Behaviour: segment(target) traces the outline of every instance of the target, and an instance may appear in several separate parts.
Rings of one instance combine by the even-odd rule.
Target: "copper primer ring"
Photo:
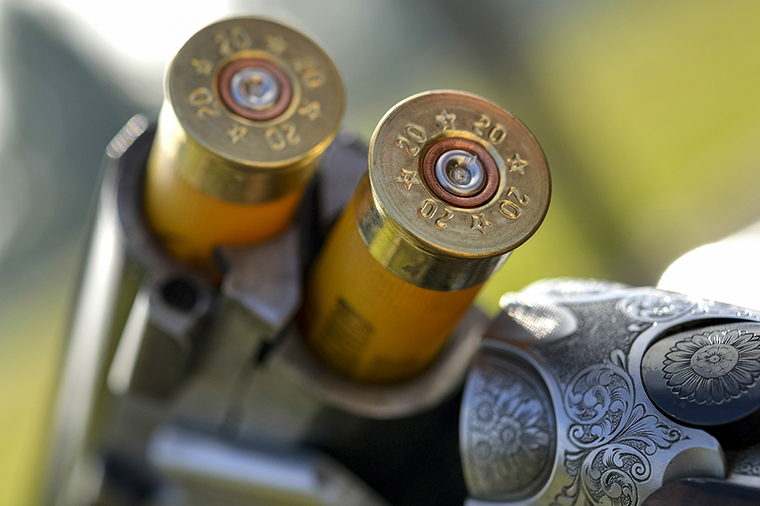
[[[292,96],[292,85],[286,74],[276,65],[268,60],[257,58],[237,59],[228,64],[219,75],[218,88],[222,100],[226,107],[239,116],[254,121],[268,121],[281,115],[289,106]],[[257,111],[242,106],[235,102],[231,94],[230,87],[231,80],[236,73],[246,68],[259,68],[270,72],[277,82],[280,92],[277,101],[269,108]]]
[[[499,170],[493,158],[483,146],[476,142],[467,139],[455,137],[450,137],[441,140],[428,149],[422,161],[422,172],[429,189],[440,199],[454,206],[467,208],[478,207],[489,201],[495,196],[499,185]],[[466,197],[455,195],[445,189],[439,182],[435,173],[435,165],[440,156],[451,150],[463,150],[477,157],[485,169],[485,185],[479,193]]]

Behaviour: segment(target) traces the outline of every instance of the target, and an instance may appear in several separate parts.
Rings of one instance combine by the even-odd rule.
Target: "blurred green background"
[[[542,143],[553,173],[554,196],[545,224],[482,292],[478,304],[493,313],[500,295],[547,276],[587,276],[613,279],[637,285],[654,284],[666,266],[686,251],[740,229],[760,217],[760,141],[760,3],[749,1],[726,4],[711,1],[602,3],[593,1],[559,2],[348,0],[317,2],[307,0],[206,2],[138,0],[127,3],[78,0],[0,1],[0,505],[32,505],[41,488],[39,471],[46,442],[45,433],[91,199],[97,185],[100,158],[108,141],[135,112],[156,113],[162,98],[161,80],[165,63],[194,31],[219,17],[237,14],[264,14],[302,29],[324,44],[344,75],[348,98],[345,127],[368,138],[380,116],[393,104],[412,93],[435,88],[463,89],[489,97],[521,118]]]

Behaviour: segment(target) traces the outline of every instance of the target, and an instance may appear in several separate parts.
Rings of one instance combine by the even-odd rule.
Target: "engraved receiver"
[[[539,282],[502,298],[502,311],[485,334],[466,383],[460,414],[461,450],[470,506],[527,504],[544,505],[616,504],[656,506],[675,505],[705,506],[718,503],[735,506],[757,504],[760,499],[760,383],[760,314],[745,308],[652,288],[632,288],[622,284],[591,280],[558,279]]]

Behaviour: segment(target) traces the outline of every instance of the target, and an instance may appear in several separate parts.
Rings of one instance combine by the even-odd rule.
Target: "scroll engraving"
[[[627,288],[626,285],[593,279],[573,278],[558,278],[560,279],[548,280],[532,284],[529,290],[538,292],[554,299],[565,300],[574,300],[592,298],[596,298],[599,296],[607,296],[614,297],[616,291]]]
[[[743,450],[738,459],[733,471],[734,474],[755,477],[760,477],[760,458],[759,445],[755,445],[744,450]]]
[[[760,477],[760,462],[742,462],[738,467],[736,471],[737,474],[742,474],[750,476],[755,476]]]
[[[635,321],[628,326],[629,331],[640,332],[649,327],[652,323],[673,320],[689,313],[693,313],[702,309],[697,301],[682,295],[669,293],[658,292],[634,295],[621,301],[618,307],[631,318]]]
[[[656,415],[647,414],[644,404],[636,404],[634,385],[625,365],[625,354],[619,349],[613,351],[609,359],[581,370],[570,381],[564,393],[563,403],[571,424],[568,430],[568,439],[575,449],[565,451],[565,470],[574,481],[555,497],[555,504],[601,505],[606,504],[626,506],[639,504],[638,486],[650,478],[652,471],[651,457],[660,449],[666,449],[684,438],[681,431],[660,420]]]

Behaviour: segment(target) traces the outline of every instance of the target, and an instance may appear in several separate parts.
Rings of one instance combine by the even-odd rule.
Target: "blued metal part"
[[[760,387],[757,382],[760,375],[760,324],[752,323],[730,322],[715,326],[696,328],[670,335],[654,343],[645,353],[642,364],[642,376],[647,392],[657,406],[670,417],[685,424],[703,428],[718,437],[724,446],[734,447],[752,445],[760,436]]]
[[[155,432],[147,452],[151,463],[163,474],[182,486],[187,495],[185,506],[199,506],[208,504],[245,505],[256,503],[275,505],[356,506],[383,506],[387,503],[343,466],[317,451],[294,447],[274,449],[265,447],[235,445],[202,433],[174,427],[163,427]]]
[[[155,471],[148,465],[145,459],[112,452],[105,455],[103,459],[103,481],[98,500],[94,506],[114,504],[143,504],[150,503],[159,492],[161,481]]]
[[[729,468],[727,479],[732,482],[754,488],[760,491],[760,443],[727,452],[726,456],[727,464]],[[757,493],[760,497],[760,492]]]
[[[308,352],[294,327],[285,335],[282,344],[272,351],[269,361],[258,374],[274,375],[274,380],[259,379],[259,385],[254,380],[249,397],[248,422],[253,426],[258,425],[257,420],[272,416],[254,408],[262,403],[259,399],[271,396],[277,385],[291,384],[299,389],[298,395],[312,397],[348,413],[369,418],[382,419],[396,419],[412,415],[429,409],[453,393],[460,384],[468,364],[477,348],[480,337],[489,319],[476,308],[472,308],[452,335],[451,339],[429,367],[415,379],[396,385],[376,385],[353,382],[331,373]],[[305,414],[295,411],[288,417],[292,421],[300,418]],[[288,396],[296,396],[296,392],[291,391]]]
[[[306,375],[292,373],[301,363],[290,355],[292,347],[278,335],[287,327],[300,301],[301,252],[312,250],[299,246],[298,225],[275,240],[255,247],[220,251],[227,272],[218,293],[201,276],[171,259],[151,234],[140,212],[140,185],[153,131],[142,118],[109,146],[109,162],[92,240],[93,248],[87,263],[62,388],[48,503],[63,506],[85,503],[98,494],[105,498],[114,485],[106,475],[99,492],[91,487],[99,478],[99,457],[103,452],[138,461],[144,456],[156,428],[170,421],[191,425],[207,435],[223,435],[227,440],[243,446],[264,440],[279,444],[304,444],[346,457],[369,478],[404,500],[422,486],[433,487],[444,461],[429,465],[427,448],[434,440],[453,450],[454,440],[440,435],[457,425],[441,422],[431,410],[454,394],[482,329],[482,314],[464,322],[459,335],[426,379],[413,388],[357,391],[348,382],[334,381],[327,371],[314,369]],[[322,171],[324,192],[318,192],[319,223],[329,223],[354,190],[341,184],[348,176],[358,179],[365,168],[356,152],[362,149],[351,137],[341,137],[329,159],[343,167]],[[346,451],[349,440],[374,444],[372,438],[345,438],[340,427],[354,427],[352,435],[377,433],[377,427],[396,436],[388,451]],[[394,475],[412,472],[394,465],[412,460],[398,456],[418,455],[415,487],[395,487]],[[455,492],[434,503],[458,504],[464,493],[450,480]],[[377,475],[376,464],[385,457],[390,473]],[[255,393],[265,384],[273,385],[267,398]],[[385,397],[379,408],[372,406],[373,395]],[[341,424],[327,422],[340,418]]]
[[[668,484],[657,490],[645,500],[642,506],[712,506],[716,505],[727,506],[756,506],[760,500],[760,491],[756,488],[748,487],[721,480],[698,478],[689,478]]]
[[[547,162],[538,143],[525,126],[509,113],[486,99],[467,93],[455,91],[431,91],[412,96],[393,107],[379,123],[370,142],[368,179],[357,193],[354,203],[356,220],[362,239],[374,259],[399,278],[418,287],[442,291],[462,290],[482,283],[503,264],[508,253],[528,239],[541,224],[549,205],[551,186]],[[485,189],[477,195],[468,197],[456,196],[438,187],[434,168],[438,155],[455,148],[473,152],[486,167],[488,175]]]
[[[186,330],[193,329],[208,307],[210,287],[203,278],[175,261],[156,244],[144,224],[137,202],[142,198],[138,180],[130,181],[130,167],[144,167],[154,130],[142,116],[134,116],[106,149],[104,177],[70,333],[56,405],[46,502],[59,505],[78,504],[91,493],[93,477],[99,474],[90,455],[101,431],[103,420],[100,415],[108,410],[112,400],[105,385],[110,363],[140,287],[150,293],[149,285],[180,278],[192,281],[198,290],[199,303],[194,312],[176,317],[189,319],[181,326]],[[168,329],[170,338],[182,340],[190,337],[185,335],[171,335],[172,329]],[[167,308],[164,314],[171,315],[171,309]]]
[[[317,201],[318,211],[317,216],[319,233],[324,236],[337,219],[340,214],[366,172],[367,164],[367,148],[365,143],[357,139],[353,134],[344,131],[339,133],[336,139],[336,146],[340,146],[340,149],[328,148],[322,158],[323,163],[320,167],[318,176],[316,180],[318,197]]]
[[[649,288],[629,288],[619,284],[588,280],[545,281],[527,288],[525,292],[505,297],[505,309],[523,309],[510,317],[516,335],[503,329],[506,316],[497,318],[483,338],[483,344],[468,378],[461,410],[461,450],[471,506],[502,504],[617,504],[642,505],[659,487],[689,478],[702,477],[723,478],[727,472],[722,446],[725,434],[715,436],[699,428],[674,421],[650,399],[641,374],[645,354],[659,340],[685,332],[697,333],[722,325],[756,328],[760,315],[745,309]],[[729,461],[732,477],[752,469],[753,453]],[[541,302],[532,324],[526,324],[537,302]],[[736,465],[743,458],[747,464]]]
[[[160,398],[170,395],[184,375],[192,353],[193,341],[211,308],[214,289],[202,276],[173,259],[157,242],[144,221],[141,196],[144,167],[155,129],[144,134],[144,143],[131,148],[138,160],[128,159],[113,169],[119,173],[115,183],[118,197],[118,212],[126,247],[146,274],[143,280],[119,339],[109,371],[109,386],[116,395],[131,390],[150,396]],[[192,292],[192,304],[181,303],[167,291],[167,286],[179,283]]]

